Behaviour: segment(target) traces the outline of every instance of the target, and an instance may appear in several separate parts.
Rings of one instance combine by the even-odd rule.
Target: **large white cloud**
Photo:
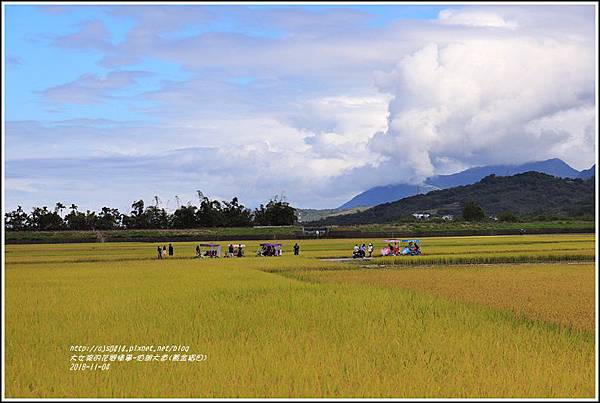
[[[551,157],[561,157],[578,169],[588,168],[594,161],[594,136],[581,134],[594,132],[594,52],[589,43],[573,40],[559,40],[543,37],[531,37],[526,32],[505,37],[478,37],[442,44],[430,43],[413,53],[402,57],[393,71],[379,74],[380,89],[395,96],[389,107],[389,130],[372,138],[370,145],[371,150],[387,157],[400,170],[409,174],[413,181],[438,173],[449,160],[468,165],[491,163],[517,163]],[[562,124],[559,118],[567,115],[569,122]],[[548,135],[549,130],[563,135]]]
[[[290,10],[238,9],[230,15],[243,16],[246,25],[231,31],[193,31],[208,25],[220,16],[202,9],[132,7],[113,10],[109,15],[132,19],[135,24],[121,43],[110,43],[107,29],[95,22],[53,43],[64,48],[91,48],[101,52],[101,65],[119,69],[102,77],[88,75],[45,91],[46,96],[59,103],[111,103],[113,91],[135,85],[138,75],[125,73],[136,68],[134,63],[146,59],[166,61],[181,67],[189,77],[180,81],[162,81],[160,88],[130,97],[129,104],[140,101],[135,111],[149,116],[148,122],[113,122],[81,119],[69,122],[15,122],[7,124],[7,172],[13,174],[7,200],[9,205],[26,193],[35,193],[41,200],[58,199],[62,193],[94,184],[123,205],[140,196],[151,197],[157,191],[163,200],[198,188],[215,197],[227,198],[237,195],[248,204],[262,203],[271,195],[284,191],[291,202],[302,207],[333,207],[371,186],[422,180],[429,175],[454,172],[474,165],[522,162],[557,157],[580,169],[589,168],[595,158],[595,27],[593,6],[483,6],[450,8],[431,21],[402,20],[383,26],[374,25],[361,12],[294,12]],[[102,170],[75,169],[76,162],[66,162],[70,154],[92,159]],[[251,34],[265,28],[280,31],[280,35]],[[178,29],[191,29],[188,33],[178,35]]]

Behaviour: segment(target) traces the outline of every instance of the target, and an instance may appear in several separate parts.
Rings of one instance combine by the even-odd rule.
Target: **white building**
[[[431,216],[430,215],[429,213],[413,213],[412,216],[413,216],[417,219],[427,219]]]

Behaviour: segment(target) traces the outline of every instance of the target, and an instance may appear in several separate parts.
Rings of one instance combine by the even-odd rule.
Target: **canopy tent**
[[[411,242],[419,244],[421,243],[421,241],[417,239],[405,239],[401,240],[395,239],[385,239],[387,240],[383,240],[383,242],[388,243],[409,243]]]
[[[409,239],[407,240],[403,240],[400,242],[405,243],[411,243],[409,242],[417,243],[417,244],[421,243],[421,241],[417,239]]]

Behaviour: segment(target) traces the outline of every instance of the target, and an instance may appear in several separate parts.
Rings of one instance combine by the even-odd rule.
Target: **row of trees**
[[[5,226],[7,230],[46,230],[50,231],[67,230],[99,230],[122,229],[161,229],[174,228],[181,229],[205,227],[246,227],[256,225],[293,225],[297,220],[296,210],[286,202],[276,197],[269,201],[266,205],[262,204],[253,211],[240,204],[236,196],[230,202],[213,200],[203,196],[199,206],[189,204],[180,207],[171,214],[156,205],[145,206],[144,200],[135,201],[131,206],[132,210],[129,214],[121,214],[117,208],[103,207],[98,213],[88,210],[84,212],[78,210],[78,206],[72,203],[67,214],[63,216],[66,206],[60,202],[56,204],[53,210],[49,210],[46,206],[33,208],[29,214],[24,211],[20,205],[14,210],[5,214]]]

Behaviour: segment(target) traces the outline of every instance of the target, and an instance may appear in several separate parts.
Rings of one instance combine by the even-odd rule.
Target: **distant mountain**
[[[428,191],[472,184],[489,175],[509,176],[525,172],[533,171],[564,178],[578,178],[581,173],[557,158],[542,161],[530,162],[519,165],[495,165],[475,167],[450,175],[440,175],[428,178],[419,187],[419,193],[427,193]],[[402,184],[382,186],[372,188],[358,195],[340,207],[345,209],[360,206],[372,206],[383,203],[394,201],[417,194],[417,185]]]
[[[595,163],[592,167],[586,170],[581,171],[578,176],[579,178],[584,179],[588,179],[594,176],[595,176]]]
[[[439,189],[430,185],[419,185],[398,184],[392,185],[374,187],[356,196],[338,208],[343,209],[355,208],[361,206],[371,206],[401,199],[406,197],[429,192],[429,191]]]
[[[450,214],[460,216],[465,204],[470,201],[478,203],[484,210],[487,215],[495,215],[504,211],[510,211],[518,215],[550,215],[561,216],[594,215],[595,203],[595,181],[591,180],[561,178],[537,172],[527,172],[511,176],[499,176],[491,175],[474,184],[445,189],[405,198],[391,203],[381,204],[359,213],[327,218],[314,223],[320,225],[349,225],[375,223],[392,223],[413,213],[427,213],[441,215]]]
[[[531,162],[519,165],[495,165],[471,168],[455,174],[447,175],[441,175],[429,178],[424,182],[442,188],[447,188],[475,183],[484,177],[494,174],[498,176],[510,176],[525,172],[533,171],[564,178],[577,178],[580,172],[576,170],[558,158],[543,161]]]

